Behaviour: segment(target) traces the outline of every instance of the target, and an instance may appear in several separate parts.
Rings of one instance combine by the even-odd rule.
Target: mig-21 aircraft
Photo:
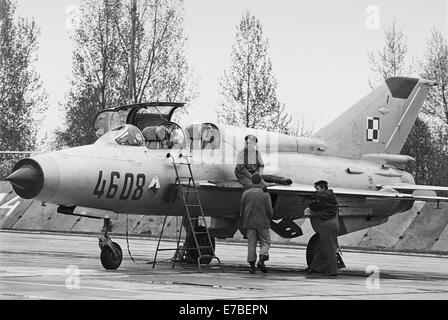
[[[184,216],[188,210],[194,218],[198,216],[178,195],[180,189],[190,188],[193,179],[203,213],[212,220],[205,232],[194,232],[201,228],[197,223],[185,228],[190,243],[214,243],[214,238],[232,238],[238,229],[238,218],[243,186],[236,181],[234,172],[238,150],[244,149],[244,137],[250,133],[258,138],[258,149],[265,165],[263,174],[271,197],[274,211],[271,229],[285,239],[302,235],[302,230],[293,220],[307,217],[307,207],[315,192],[314,182],[322,179],[328,181],[338,200],[339,210],[340,235],[386,223],[390,216],[410,210],[415,201],[448,201],[439,192],[448,191],[448,187],[416,185],[412,175],[403,170],[414,158],[400,152],[429,90],[436,83],[423,79],[394,77],[389,79],[349,109],[309,138],[291,136],[266,131],[207,122],[189,125],[183,128],[172,120],[173,114],[184,104],[169,102],[155,102],[123,106],[102,110],[97,114],[94,125],[98,139],[94,144],[36,155],[20,160],[7,179],[20,197],[59,205],[58,212],[70,215],[77,206],[107,210],[120,214]],[[118,269],[122,259],[121,248],[108,237],[106,229],[100,238],[101,262],[106,269]],[[320,244],[316,233],[310,240],[307,247],[307,260],[309,264]]]

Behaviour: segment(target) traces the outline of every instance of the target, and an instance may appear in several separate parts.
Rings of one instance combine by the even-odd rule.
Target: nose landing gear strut
[[[122,261],[122,252],[121,248],[117,243],[112,241],[108,234],[110,230],[111,226],[110,222],[110,218],[106,216],[104,219],[103,234],[99,236],[99,246],[101,250],[101,256],[100,254],[101,263],[105,269],[109,270],[113,270],[117,269],[120,265]]]
[[[120,265],[122,261],[122,252],[121,248],[117,243],[112,241],[108,235],[108,233],[111,229],[111,225],[109,216],[101,217],[89,215],[74,213],[76,206],[66,206],[60,205],[57,210],[57,212],[62,214],[81,217],[85,218],[98,219],[103,219],[104,223],[102,233],[99,237],[99,246],[101,250],[100,260],[103,267],[108,270],[113,270],[117,269]]]

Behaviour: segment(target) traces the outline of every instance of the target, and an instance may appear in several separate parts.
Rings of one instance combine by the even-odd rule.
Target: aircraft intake
[[[5,180],[11,183],[16,194],[25,199],[30,199],[36,197],[41,191],[43,187],[44,183],[44,177],[42,169],[36,161],[31,159],[22,159],[14,166],[13,171]]]

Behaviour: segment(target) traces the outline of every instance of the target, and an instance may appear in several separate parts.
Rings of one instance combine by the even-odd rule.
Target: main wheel
[[[113,242],[112,243],[118,252],[118,256],[115,256],[113,252],[108,246],[104,246],[101,250],[101,256],[100,254],[101,263],[104,268],[108,270],[113,270],[117,269],[120,265],[122,261],[122,252],[121,248],[117,243]]]
[[[306,253],[306,257],[307,265],[310,266],[316,254],[318,254],[319,251],[321,251],[321,246],[320,241],[319,234],[315,233],[310,239],[307,246]]]
[[[189,233],[186,237],[184,245],[185,248],[191,248],[193,249],[188,249],[184,251],[183,259],[188,263],[196,263],[199,256],[198,250],[196,249],[196,245],[194,239],[193,234]],[[211,262],[214,250],[215,250],[215,241],[214,237],[209,237],[211,238],[213,250],[210,248],[204,248],[200,249],[202,255],[206,255],[206,257],[201,258],[200,264],[208,264]],[[207,234],[200,234],[196,235],[199,247],[206,246],[210,246],[209,240]],[[200,226],[196,228],[196,232],[205,232],[206,228],[204,226]]]

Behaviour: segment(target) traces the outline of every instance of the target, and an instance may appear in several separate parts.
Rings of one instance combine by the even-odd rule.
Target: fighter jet
[[[155,102],[109,108],[98,113],[94,123],[98,139],[94,144],[31,156],[19,161],[7,179],[20,197],[59,205],[58,212],[71,215],[77,206],[107,210],[119,214],[186,216],[186,205],[177,194],[191,182],[190,178],[181,182],[179,177],[187,175],[186,168],[190,168],[204,213],[211,218],[211,224],[207,230],[213,238],[232,238],[237,231],[240,201],[244,187],[236,181],[234,172],[237,152],[244,148],[244,137],[250,133],[258,138],[258,149],[265,163],[264,176],[272,200],[274,211],[272,230],[285,238],[301,237],[302,231],[294,220],[308,217],[307,208],[315,192],[314,182],[322,179],[328,181],[338,200],[339,208],[340,235],[386,223],[390,216],[410,210],[415,201],[448,201],[439,192],[448,191],[448,187],[416,185],[412,175],[404,170],[407,164],[415,160],[411,157],[399,154],[430,88],[436,84],[429,80],[393,76],[310,138],[297,137],[255,129],[217,124],[212,122],[192,124],[183,127],[172,121],[174,111],[183,107],[183,103]],[[100,238],[101,262],[106,269],[118,269],[122,259],[121,248],[108,237],[107,228]],[[319,246],[318,235],[314,234],[307,246],[307,260],[309,264]],[[187,238],[199,225],[187,229]]]

